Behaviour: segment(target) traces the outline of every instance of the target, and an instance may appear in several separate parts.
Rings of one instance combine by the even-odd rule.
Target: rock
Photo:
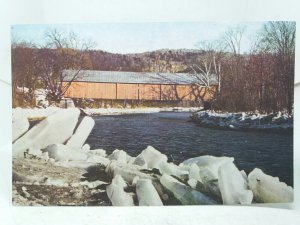
[[[27,192],[27,188],[23,186],[22,185],[22,189],[21,187],[23,194],[23,195],[25,198],[29,198],[30,196],[31,195]]]
[[[183,205],[197,205],[208,204],[208,205],[212,204],[216,204],[216,202],[210,198],[186,185],[180,182],[174,178],[166,174],[163,174],[160,179],[161,184],[167,189],[174,194],[175,198],[179,200]]]
[[[248,180],[250,189],[253,191],[255,201],[263,203],[285,203],[292,202],[293,200],[293,188],[289,186],[283,182],[280,182],[278,177],[273,177],[268,175],[264,173],[263,172],[262,170],[255,168],[248,176]]]
[[[107,195],[111,202],[113,206],[134,206],[133,197],[124,191],[124,187],[126,187],[127,186],[125,182],[122,178],[121,176],[115,176],[115,178],[113,179],[111,184],[106,187],[106,191]]]
[[[20,158],[24,156],[24,152],[28,149],[33,148],[38,149],[42,149],[52,144],[61,144],[67,141],[71,136],[77,123],[79,114],[79,110],[75,108],[73,109],[69,109],[61,110],[49,116],[31,129],[14,143],[12,147],[13,151],[13,157]]]
[[[228,163],[221,166],[220,165],[219,171],[219,175],[218,182],[220,190],[222,196],[223,204],[250,204],[252,203],[253,195],[252,191],[248,189],[247,184],[242,174],[236,167],[233,163]]]
[[[29,128],[30,125],[27,118],[17,111],[13,113],[12,120],[12,140],[14,141],[24,134]]]
[[[93,128],[95,124],[95,121],[90,117],[84,117],[75,132],[66,144],[66,145],[70,147],[81,148],[84,144],[89,135]]]
[[[151,180],[147,179],[138,179],[136,183],[136,191],[140,207],[141,206],[162,206],[163,204],[156,190],[152,184]]]
[[[147,168],[150,169],[155,168],[159,169],[159,164],[162,162],[167,162],[167,156],[161,153],[157,150],[151,146],[149,146],[139,154],[133,164],[141,165],[145,165],[143,163],[144,161],[146,165],[147,163]]]
[[[73,149],[65,145],[61,144],[52,144],[54,145],[50,145],[44,149],[42,149],[42,152],[48,152],[48,156],[51,158],[55,159],[55,161],[62,161],[60,162],[67,161],[84,161],[88,159],[88,155],[82,151],[77,149]]]

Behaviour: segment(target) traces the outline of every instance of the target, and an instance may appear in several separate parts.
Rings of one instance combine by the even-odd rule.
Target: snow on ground
[[[83,111],[89,115],[113,115],[128,114],[147,113],[169,112],[194,112],[198,110],[199,110],[199,108],[195,108],[191,107],[192,108],[176,107],[171,107],[167,108],[136,108],[132,109],[124,108],[100,108],[96,109],[90,108],[83,109]]]
[[[90,116],[107,115],[114,115],[131,114],[148,113],[169,112],[194,112],[200,109],[198,108],[192,108],[194,107],[189,108],[177,107],[171,107],[169,108],[137,108],[133,109],[121,108],[89,108],[81,109],[85,114]],[[42,118],[47,117],[52,114],[62,110],[64,109],[62,108],[57,107],[53,106],[49,106],[51,107],[43,108],[13,108],[13,113],[20,113],[29,119],[33,120],[34,119],[38,119]]]

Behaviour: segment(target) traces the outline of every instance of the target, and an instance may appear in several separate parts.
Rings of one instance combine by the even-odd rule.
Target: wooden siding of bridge
[[[188,100],[192,101],[197,100],[197,96],[202,96],[205,101],[212,98],[217,88],[216,86],[211,87],[211,91],[207,91],[207,89],[195,86],[189,85],[170,85],[162,84],[164,85],[156,84],[134,84],[112,83],[103,83],[81,82],[73,82],[67,91],[64,96],[71,98],[86,98],[105,99],[109,99],[113,100],[115,99],[146,100]],[[64,81],[62,85],[67,85]]]
[[[119,84],[118,82],[117,87],[117,99],[125,99],[138,100],[138,90],[138,85],[136,84]]]

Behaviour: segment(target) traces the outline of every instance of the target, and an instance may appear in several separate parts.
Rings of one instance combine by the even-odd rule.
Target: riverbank
[[[192,114],[191,119],[194,122],[200,125],[200,126],[216,128],[236,130],[247,131],[279,131],[292,132],[293,128],[293,116],[286,114],[280,112],[276,114],[269,114],[249,113],[245,112],[237,113],[218,113],[211,111],[199,111]]]
[[[150,146],[135,155],[129,155],[126,151],[116,150],[108,155],[104,149],[91,149],[86,141],[95,123],[91,117],[86,117],[78,121],[80,110],[74,109],[65,109],[52,114],[29,130],[28,124],[25,117],[14,118],[13,131],[17,129],[22,131],[15,135],[15,140],[13,144],[13,203],[17,205],[106,205],[123,206],[146,205],[179,205],[242,204],[288,202],[293,201],[293,188],[275,178],[268,175],[258,168],[254,168],[248,174],[236,167],[233,157],[219,157],[204,155],[185,160],[177,164],[171,163],[167,156],[156,149]]]
[[[167,108],[113,108],[88,108],[80,109],[82,113],[83,114],[89,116],[112,115],[136,114],[148,113],[171,112],[195,112],[199,110],[201,108],[195,107],[169,107]],[[63,108],[55,107],[50,106],[52,107],[42,108],[13,108],[12,110],[13,114],[19,114],[23,115],[30,120],[37,120],[45,118],[50,115],[60,111],[64,110]]]

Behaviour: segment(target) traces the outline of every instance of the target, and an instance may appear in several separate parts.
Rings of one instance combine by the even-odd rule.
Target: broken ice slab
[[[121,175],[124,180],[129,183],[132,184],[132,183],[135,178],[136,177],[149,179],[153,179],[153,177],[148,174],[143,173],[139,171],[140,167],[135,165],[125,164],[120,163],[115,161],[116,162],[111,162],[106,168],[106,173],[107,173],[113,177],[114,177],[117,175]]]
[[[285,203],[292,202],[293,200],[293,188],[289,186],[283,182],[280,182],[278,177],[273,177],[266,174],[260,169],[255,168],[248,176],[248,180],[250,189],[253,191],[255,201],[257,202],[264,203]]]
[[[219,175],[218,182],[220,190],[222,196],[223,204],[250,204],[252,203],[253,195],[252,191],[248,189],[247,184],[242,174],[236,167],[233,163],[227,163],[219,167]]]
[[[13,157],[23,157],[25,152],[30,148],[41,149],[46,147],[52,144],[61,144],[67,141],[72,135],[75,127],[78,121],[79,113],[80,113],[79,109],[74,108],[70,109],[67,109],[59,111],[49,116],[45,119],[36,125],[14,143],[12,147],[13,151]]]
[[[148,169],[156,168],[159,169],[159,164],[162,162],[167,162],[167,156],[161,153],[157,150],[151,146],[149,146],[138,155],[133,163],[134,164],[141,166],[142,166],[145,164],[146,164]]]
[[[200,177],[202,182],[205,183],[213,180],[217,180],[218,178],[218,171],[220,166],[226,163],[233,162],[235,158],[229,157],[216,157],[212,156],[207,155],[198,157],[195,158],[191,158],[184,161],[181,164],[182,167],[187,166],[191,166],[192,164],[196,164],[199,168]]]
[[[166,174],[175,176],[185,181],[188,176],[189,172],[172,163],[168,163],[164,161],[162,161],[159,165],[159,170],[161,174],[165,173]]]
[[[116,150],[113,151],[108,157],[108,159],[112,161],[116,161],[120,163],[127,163],[127,153],[125,151],[116,149]]]
[[[111,184],[106,187],[106,191],[107,195],[111,202],[113,206],[134,206],[133,197],[129,194],[124,191],[125,184],[127,186],[125,182],[122,178],[121,176],[115,176]]]
[[[95,124],[95,121],[90,117],[84,117],[75,132],[66,144],[67,146],[71,147],[82,148],[85,142],[93,128]]]
[[[20,137],[22,135],[28,130],[30,125],[28,119],[18,111],[16,111],[13,113],[12,120],[12,140],[14,141]]]
[[[190,187],[180,182],[174,178],[166,174],[163,174],[160,179],[160,183],[167,189],[174,194],[175,198],[179,200],[183,205],[206,205],[217,204],[217,202],[216,202],[207,196],[206,196],[200,192],[194,190]]]
[[[61,144],[52,144],[43,149],[42,148],[42,152],[48,152],[48,156],[51,158],[55,159],[55,161],[62,161],[60,162],[67,161],[83,161],[87,160],[88,156],[87,154],[82,151],[78,149],[73,149],[65,145]]]
[[[158,193],[154,187],[151,180],[147,179],[138,179],[136,182],[136,191],[140,207],[141,206],[162,206],[163,204],[160,198]]]

